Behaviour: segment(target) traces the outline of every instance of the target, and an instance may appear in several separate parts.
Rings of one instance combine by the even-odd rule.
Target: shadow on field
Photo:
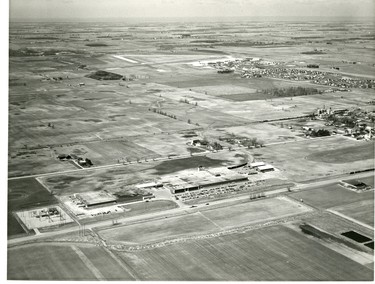
[[[194,156],[196,157],[192,157],[174,160],[166,161],[165,161],[153,168],[157,171],[156,174],[160,175],[169,174],[178,171],[194,168],[198,168],[199,166],[208,167],[222,166],[226,162],[223,160],[213,159],[203,156]]]

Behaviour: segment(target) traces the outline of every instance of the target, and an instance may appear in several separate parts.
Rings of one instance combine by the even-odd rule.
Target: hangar
[[[90,191],[92,192],[86,192],[78,194],[75,195],[76,198],[82,202],[86,209],[87,208],[91,208],[91,207],[104,205],[115,204],[117,203],[117,198],[111,194],[110,193],[98,191],[99,192]]]

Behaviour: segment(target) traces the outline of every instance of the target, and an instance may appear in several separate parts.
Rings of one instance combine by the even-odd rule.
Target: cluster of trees
[[[26,48],[22,48],[20,49],[9,49],[9,56],[11,57],[15,57],[32,56],[36,56],[40,55],[40,52],[32,49]]]
[[[279,88],[281,89],[273,88],[275,89],[265,90],[262,92],[265,94],[269,94],[276,97],[282,97],[299,96],[303,96],[317,94],[322,92],[315,88],[306,88],[302,87],[298,86],[300,87]]]
[[[85,76],[86,77],[93,79],[100,80],[119,80],[123,78],[123,76],[115,73],[109,72],[103,70],[99,70],[95,72]]]
[[[188,124],[192,124],[193,123],[190,118],[189,120],[188,118],[187,122]],[[195,125],[199,126],[199,123],[195,123]]]
[[[214,150],[222,150],[223,149],[222,145],[215,141],[216,142],[214,142],[210,144]]]
[[[351,127],[355,127],[357,119],[355,117],[347,116],[340,116],[333,114],[326,116],[326,120],[331,122],[336,125],[337,124],[344,124],[348,127],[353,128]]]
[[[330,134],[329,130],[324,129],[321,129],[317,130],[312,130],[310,134],[310,136],[315,137],[331,136],[330,135]]]
[[[176,115],[170,114],[167,113],[159,109],[155,109],[155,108],[151,110],[155,113],[156,113],[169,117],[175,119],[177,119]],[[149,110],[150,111],[151,111],[150,107]]]
[[[47,126],[52,128],[53,130],[55,128],[54,124],[50,123],[49,122]]]
[[[190,101],[185,98],[185,99],[180,98],[182,99],[178,100],[182,103],[190,104]],[[196,101],[194,105],[197,106],[198,106],[198,104]]]
[[[195,142],[199,142],[202,146],[209,147],[211,146],[213,150],[221,150],[223,149],[222,145],[215,141],[213,142],[209,142],[207,138],[205,137],[201,140],[194,140],[193,143]]]
[[[249,148],[253,146],[254,147],[261,146],[261,148],[264,144],[264,143],[256,138],[251,138],[249,139],[243,140],[242,139],[241,144],[244,146]]]
[[[251,148],[252,147],[262,147],[264,144],[264,142],[255,138],[248,138],[240,137],[234,138],[237,137],[233,134],[230,135],[233,137],[227,138],[221,138],[220,136],[219,140],[224,141],[225,141],[228,143],[233,145],[239,142],[241,144],[245,147]]]

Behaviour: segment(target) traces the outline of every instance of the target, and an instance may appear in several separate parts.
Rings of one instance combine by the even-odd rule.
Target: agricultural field
[[[353,146],[349,147],[340,148],[336,150],[324,151],[312,154],[309,156],[307,156],[307,159],[320,162],[326,163],[341,164],[359,161],[368,160],[372,160],[374,153],[374,144],[370,142],[368,143],[365,142],[360,145]]]
[[[340,185],[340,181],[366,176],[360,172],[374,168],[374,116],[375,60],[373,55],[374,25],[368,22],[302,21],[282,21],[230,20],[225,18],[218,21],[139,21],[134,19],[124,22],[9,22],[8,167],[8,280],[229,281],[373,280],[373,261],[371,244],[354,244],[352,240],[346,240],[342,233],[354,231],[373,240],[374,212],[374,190],[356,192]],[[18,221],[18,211],[33,212],[40,209],[35,221],[45,220],[47,227],[29,232]],[[42,210],[52,205],[69,214],[72,225],[50,228],[51,217]],[[304,223],[314,226],[335,237],[326,241],[307,234],[299,227]],[[310,138],[304,134],[303,126],[335,132],[333,136]],[[91,200],[90,204],[77,193],[104,192],[108,199]],[[326,117],[321,109],[342,112],[342,117]],[[375,182],[370,174],[359,180],[373,187]],[[266,166],[250,167],[253,162],[263,162]],[[223,185],[229,176],[239,179]],[[353,137],[342,135],[344,131],[353,133]],[[56,209],[53,218],[60,218]]]
[[[85,281],[100,280],[133,280],[134,278],[126,272],[123,267],[124,264],[120,264],[107,252],[102,248],[89,245],[84,246],[64,245],[43,245],[35,244],[9,250],[8,259],[9,266],[8,273],[8,280],[81,280]]]
[[[182,238],[192,235],[202,234],[206,234],[236,227],[259,223],[309,212],[312,209],[287,199],[266,199],[253,202],[247,202],[223,208],[205,209],[196,213],[160,220],[152,221],[104,230],[100,232],[101,236],[111,242],[117,242],[129,244],[146,243],[161,241],[165,239]]]
[[[229,235],[215,238],[176,244],[159,248],[132,253],[124,252],[118,253],[124,261],[136,269],[138,276],[141,280],[156,281],[168,280],[179,281],[183,280],[198,281],[216,281],[224,279],[233,281],[282,280],[296,280],[300,281],[307,280],[373,280],[373,271],[343,256],[296,232],[280,225],[239,234]]]
[[[56,198],[49,192],[34,178],[24,178],[26,179],[12,180],[8,180],[8,236],[10,236],[25,233],[25,232],[16,219],[12,212],[20,210],[24,210],[29,209],[34,207],[51,205],[57,203]]]
[[[303,190],[299,192],[291,194],[295,199],[303,199],[305,203],[310,204],[313,206],[323,208],[329,208],[351,204],[370,201],[374,199],[374,191],[370,191],[359,193],[350,190],[338,184],[331,184],[333,185],[321,186],[307,190]]]
[[[374,227],[374,199],[370,197],[369,199],[363,200],[358,201],[347,204],[341,206],[333,207],[332,210],[336,211],[345,215],[349,217],[364,223],[372,227]]]
[[[292,143],[285,142],[280,144],[270,145],[264,148],[252,150],[252,154],[257,155],[258,159],[269,162],[277,168],[283,171],[288,178],[297,182],[316,179],[333,175],[347,173],[361,169],[368,169],[373,167],[373,160],[368,152],[362,150],[371,151],[371,144],[363,141],[358,141],[346,137],[334,136],[330,136],[296,141]],[[330,151],[333,151],[328,154],[328,159],[325,155]],[[351,153],[347,153],[348,149],[350,149]]]

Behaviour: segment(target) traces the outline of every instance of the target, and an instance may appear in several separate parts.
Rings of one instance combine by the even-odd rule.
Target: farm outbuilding
[[[273,166],[269,165],[263,165],[265,166],[260,166],[259,165],[258,170],[263,173],[266,172],[274,171],[275,169]]]
[[[257,168],[261,166],[265,166],[265,163],[263,162],[253,162],[255,163],[250,163],[250,167],[253,168]]]

